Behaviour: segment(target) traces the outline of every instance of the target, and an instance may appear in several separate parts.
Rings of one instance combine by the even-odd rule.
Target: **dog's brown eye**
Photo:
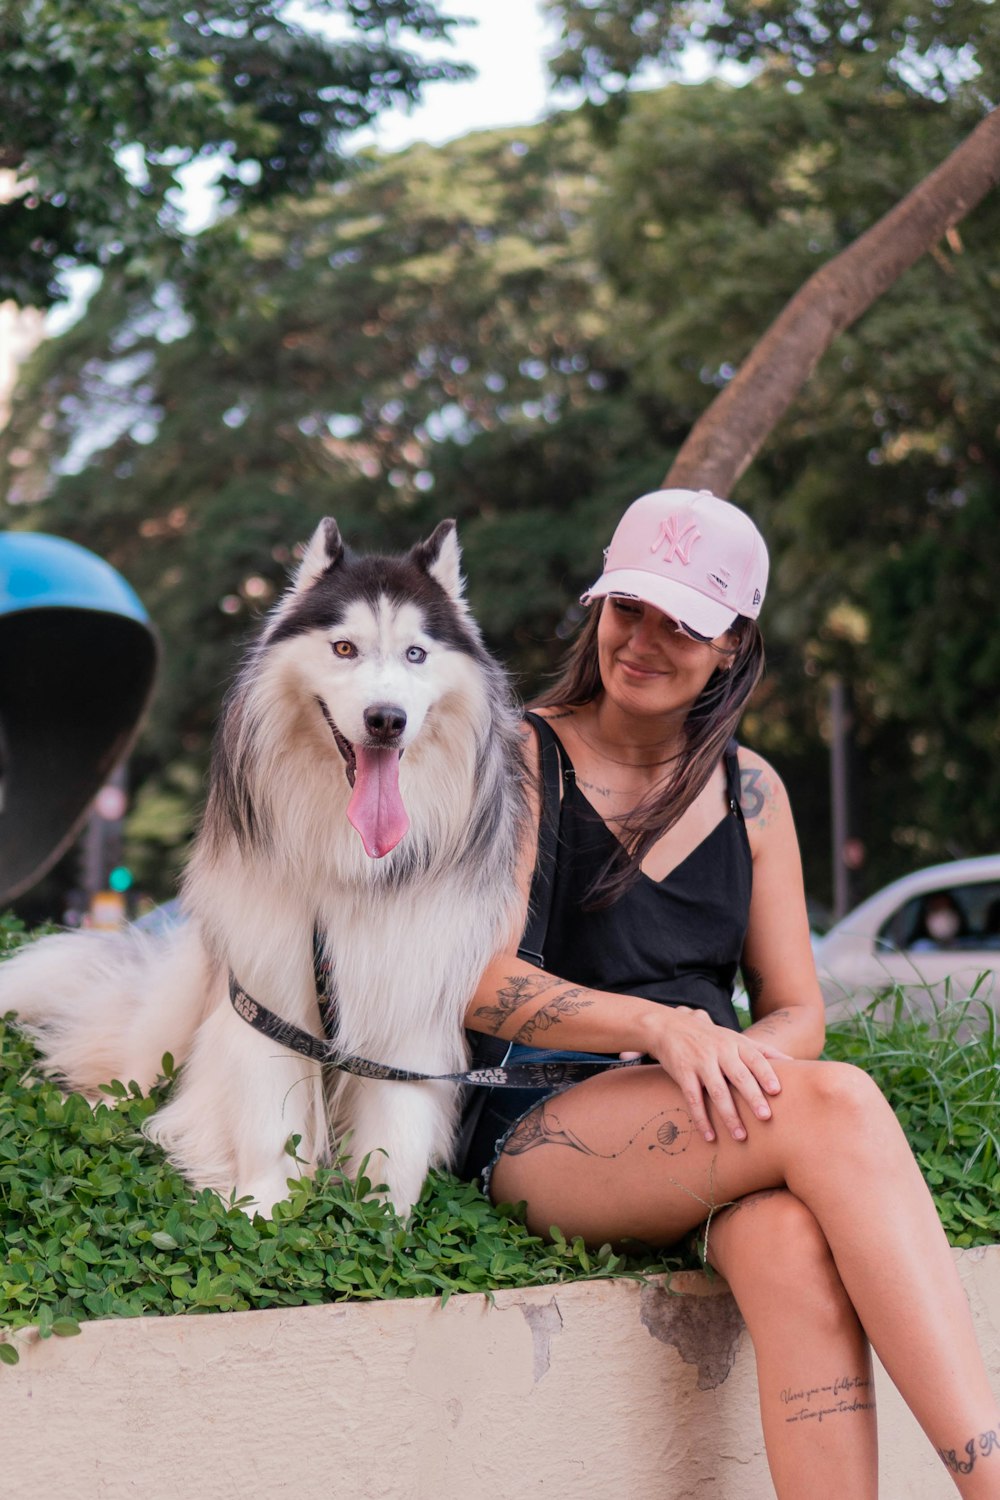
[[[344,659],[348,659],[357,656],[357,649],[352,642],[345,640],[340,640],[332,643],[333,652],[338,656]]]

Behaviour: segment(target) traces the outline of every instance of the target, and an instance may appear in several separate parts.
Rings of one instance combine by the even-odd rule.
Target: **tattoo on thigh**
[[[687,1147],[693,1130],[690,1115],[683,1109],[661,1111],[643,1123],[623,1145],[613,1151],[601,1151],[585,1142],[577,1132],[562,1124],[558,1115],[547,1102],[521,1120],[508,1137],[503,1149],[505,1154],[520,1155],[541,1146],[558,1145],[571,1148],[583,1155],[604,1160],[615,1160],[632,1148],[653,1126],[652,1139],[643,1142],[647,1151],[679,1156]]]
[[[938,1449],[938,1454],[948,1469],[956,1474],[967,1475],[971,1472],[978,1458],[986,1458],[996,1451],[1000,1451],[1000,1429],[991,1429],[970,1439],[961,1451],[965,1457],[960,1457],[956,1449]]]
[[[872,1378],[867,1375],[854,1376],[838,1376],[832,1382],[822,1385],[797,1389],[790,1387],[781,1390],[780,1399],[783,1405],[792,1409],[785,1419],[788,1424],[815,1422],[820,1424],[831,1416],[876,1410]]]

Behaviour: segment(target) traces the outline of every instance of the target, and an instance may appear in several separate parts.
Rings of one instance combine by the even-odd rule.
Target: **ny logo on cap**
[[[672,514],[661,522],[658,534],[650,548],[650,552],[656,552],[661,545],[666,544],[663,561],[668,563],[677,560],[684,565],[689,565],[691,560],[691,550],[701,536],[694,521],[689,522],[681,531],[679,519]]]

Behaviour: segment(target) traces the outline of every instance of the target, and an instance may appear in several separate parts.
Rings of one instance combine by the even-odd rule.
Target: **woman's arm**
[[[810,940],[800,854],[788,797],[780,778],[763,758],[740,748],[741,802],[753,856],[753,888],[748,929],[741,965],[754,1022],[744,1034],[780,1047],[797,1058],[817,1058],[822,1048],[825,1034],[825,1010],[817,978]]]

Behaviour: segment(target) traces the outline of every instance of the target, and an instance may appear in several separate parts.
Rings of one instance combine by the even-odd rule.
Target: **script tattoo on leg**
[[[960,1457],[956,1449],[937,1449],[939,1456],[946,1467],[956,1474],[967,1475],[971,1472],[978,1458],[985,1458],[996,1451],[1000,1451],[1000,1429],[990,1429],[976,1437],[971,1438],[961,1450],[965,1457]]]
[[[642,1124],[622,1146],[613,1151],[601,1151],[587,1144],[576,1131],[561,1123],[558,1113],[544,1104],[519,1121],[508,1137],[503,1149],[503,1154],[520,1155],[542,1146],[558,1145],[570,1148],[585,1156],[614,1161],[636,1144],[645,1133],[655,1126],[653,1140],[645,1142],[645,1150],[670,1155],[679,1155],[686,1149],[693,1130],[691,1118],[685,1109],[662,1110]]]
[[[877,1407],[872,1389],[872,1379],[866,1375],[853,1376],[839,1376],[827,1384],[797,1389],[786,1387],[779,1393],[782,1404],[793,1409],[785,1419],[788,1424],[815,1422],[819,1424],[832,1416],[873,1410]]]

